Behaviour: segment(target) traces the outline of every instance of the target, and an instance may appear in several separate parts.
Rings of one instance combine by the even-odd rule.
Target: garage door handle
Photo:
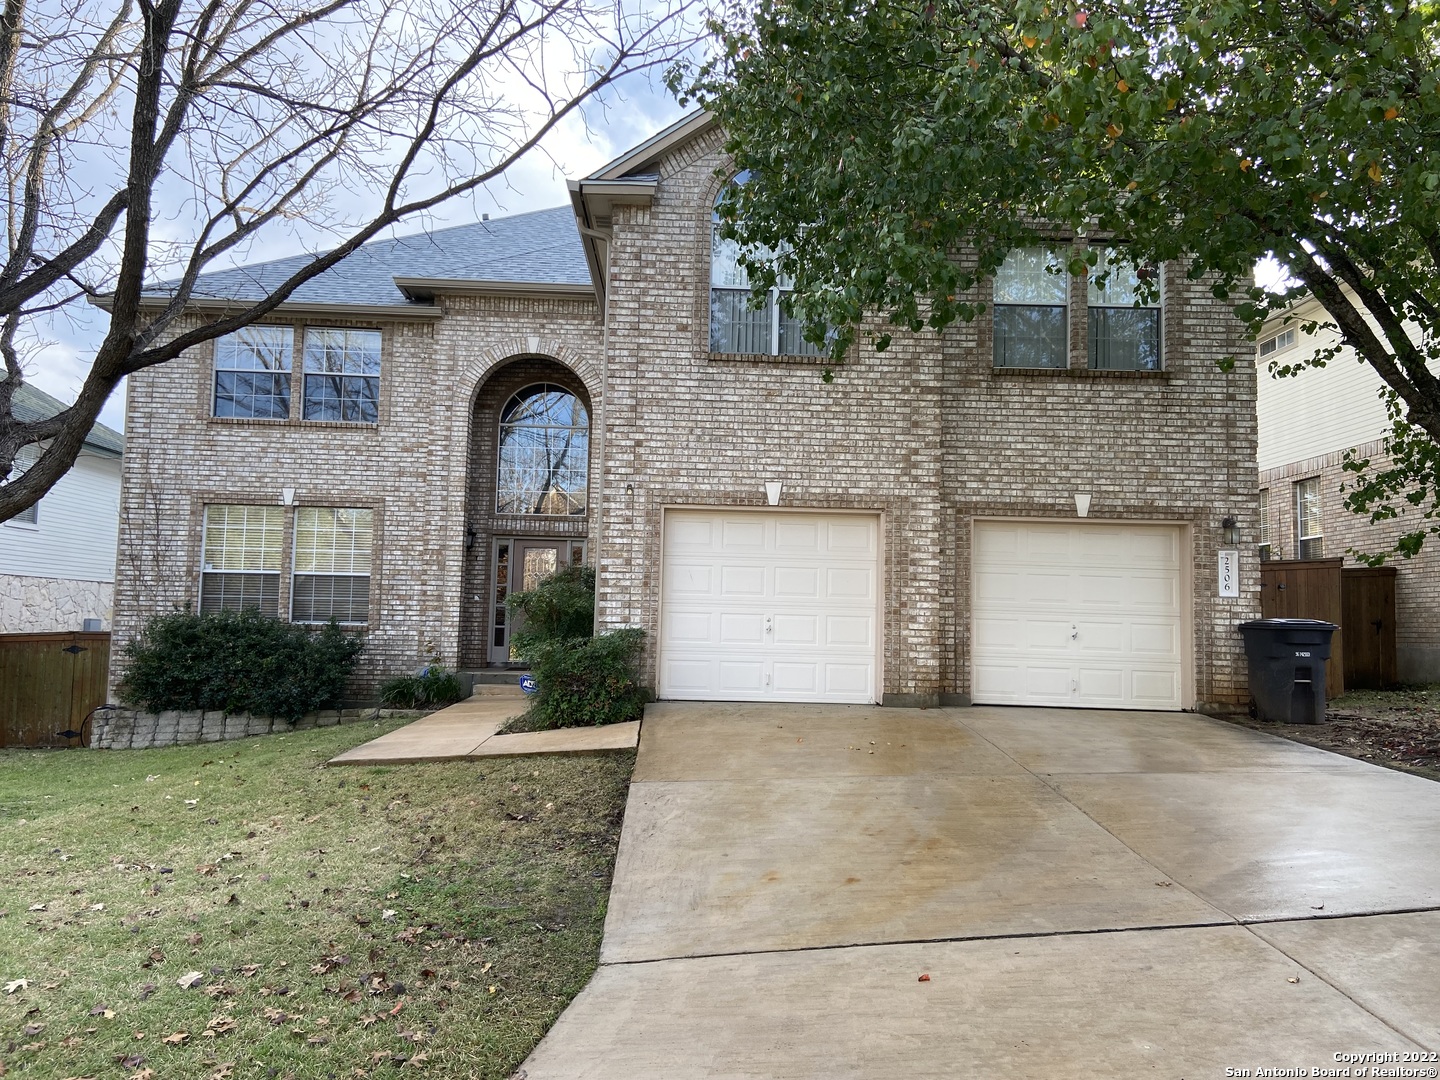
[[[1071,639],[1074,640],[1078,639],[1078,627],[1072,624],[1071,635]]]
[[[772,619],[771,617],[766,617],[765,624],[765,633],[773,633]]]

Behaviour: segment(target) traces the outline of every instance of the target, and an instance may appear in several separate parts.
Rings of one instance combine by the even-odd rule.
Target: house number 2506
[[[1240,594],[1239,589],[1239,553],[1235,550],[1221,550],[1218,554],[1218,595],[1223,598],[1238,598]]]

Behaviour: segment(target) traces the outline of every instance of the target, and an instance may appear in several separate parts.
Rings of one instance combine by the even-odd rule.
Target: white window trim
[[[1319,477],[1313,477],[1294,482],[1295,514],[1296,558],[1301,557],[1301,546],[1310,541],[1321,541],[1323,546],[1324,533],[1323,522],[1323,508],[1320,504],[1321,494]],[[1320,531],[1308,534],[1303,531],[1305,527],[1305,517],[1303,504],[1305,496],[1304,487],[1314,484],[1314,498],[1317,506],[1316,521]]]
[[[196,580],[195,611],[203,614],[204,579],[207,574],[227,574],[253,576],[259,577],[272,576],[276,578],[278,584],[283,585],[283,565],[284,523],[289,515],[282,513],[282,565],[274,570],[231,570],[209,569],[206,560],[206,542],[210,512],[212,507],[225,506],[258,506],[265,509],[264,504],[246,503],[207,503],[203,508],[199,558],[200,570]],[[277,605],[277,618],[279,614]]]
[[[1296,345],[1298,337],[1296,330],[1292,327],[1281,331],[1259,342],[1257,346],[1258,356],[1262,358],[1291,348]]]
[[[288,534],[291,559],[288,584],[287,611],[287,620],[297,626],[326,626],[331,619],[311,620],[300,620],[295,618],[294,610],[296,593],[295,580],[297,576],[338,578],[343,577],[367,579],[371,584],[366,606],[366,618],[362,621],[335,620],[338,626],[349,628],[364,628],[373,625],[374,541],[375,512],[373,507],[335,506],[317,506],[296,507],[287,514]],[[342,572],[319,573],[298,571],[298,531],[301,509],[356,510],[371,510],[371,573]]]

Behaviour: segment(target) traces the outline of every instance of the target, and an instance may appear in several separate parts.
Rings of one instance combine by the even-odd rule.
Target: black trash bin
[[[1332,634],[1339,626],[1320,620],[1291,618],[1258,619],[1240,625],[1248,660],[1250,691],[1257,707],[1258,718],[1271,723],[1322,724],[1325,715],[1326,663],[1330,656]]]

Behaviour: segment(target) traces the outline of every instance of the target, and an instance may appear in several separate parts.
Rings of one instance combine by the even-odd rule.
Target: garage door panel
[[[757,612],[726,612],[720,614],[717,620],[707,615],[707,619],[718,622],[719,628],[717,644],[724,645],[749,645],[758,646],[764,644],[764,614]]]
[[[721,542],[721,550],[726,553],[739,552],[759,552],[765,550],[765,532],[764,523],[746,518],[731,518],[723,521],[720,528]]]
[[[1183,533],[1178,527],[1113,525],[1108,523],[979,523],[973,530],[972,617],[972,698],[979,703],[1064,704],[1175,709],[1181,707],[1184,681],[1181,552]]]
[[[776,646],[804,646],[811,647],[821,644],[820,635],[820,617],[816,615],[775,615],[773,621],[774,642]]]
[[[661,697],[701,699],[866,702],[875,701],[878,639],[878,518],[847,513],[671,511],[666,514],[661,602],[659,688]]]
[[[817,599],[820,595],[820,567],[776,566],[774,572],[774,594],[776,598],[794,598]]]
[[[724,598],[743,597],[747,599],[766,596],[765,582],[766,576],[764,567],[744,565],[723,565],[720,571],[720,595]]]

